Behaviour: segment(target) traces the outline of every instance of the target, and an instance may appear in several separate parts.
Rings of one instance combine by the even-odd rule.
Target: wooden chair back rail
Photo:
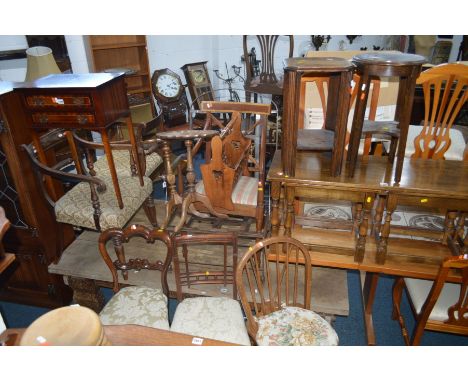
[[[179,301],[183,300],[182,286],[186,286],[190,289],[193,285],[202,284],[221,284],[225,286],[228,284],[233,284],[233,298],[237,300],[237,289],[234,274],[237,264],[238,249],[237,236],[234,232],[195,235],[191,235],[181,231],[181,234],[172,237],[174,268],[174,274],[176,281],[176,296]],[[190,270],[190,264],[195,265],[196,263],[189,261],[189,247],[195,245],[223,245],[223,267],[222,271],[215,271],[211,270],[203,272]],[[178,248],[182,247],[182,253],[184,261],[184,272],[181,269],[178,253]],[[228,246],[232,246],[232,266],[228,267],[227,263],[228,259]],[[198,263],[198,265],[212,266],[212,264],[202,264]]]
[[[167,281],[167,272],[172,261],[173,251],[172,241],[170,235],[165,231],[157,229],[150,229],[142,225],[134,224],[124,229],[108,229],[100,234],[98,242],[99,250],[104,261],[108,267],[112,275],[113,283],[113,291],[118,292],[120,288],[119,283],[118,272],[120,269],[125,279],[129,270],[139,270],[143,269],[158,270],[162,272],[162,288],[165,295],[169,296],[169,289]],[[126,259],[123,243],[127,243],[134,237],[140,237],[145,239],[147,243],[153,244],[157,241],[163,242],[167,248],[166,257],[164,263],[159,260],[153,263],[146,259]],[[117,259],[113,262],[107,250],[106,244],[110,240],[112,240]]]
[[[246,315],[249,334],[254,337],[258,329],[258,324],[254,318],[269,314],[280,309],[284,306],[295,306],[310,310],[311,286],[311,261],[309,251],[299,241],[286,237],[273,237],[257,243],[246,252],[239,262],[236,272],[236,280],[242,304]],[[304,292],[301,298],[299,292]]]
[[[450,137],[450,130],[458,114],[468,98],[468,67],[461,64],[446,64],[439,67],[435,67],[421,73],[417,81],[423,88],[425,109],[423,130],[414,140],[415,151],[413,158],[422,158],[443,159],[445,153],[449,148],[451,144]]]

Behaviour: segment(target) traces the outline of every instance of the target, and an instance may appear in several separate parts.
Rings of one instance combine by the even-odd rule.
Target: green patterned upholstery
[[[102,324],[107,325],[116,325],[133,324],[162,329],[169,330],[167,302],[167,298],[160,289],[138,286],[130,286],[122,289],[113,296],[103,309],[99,315]]]
[[[144,187],[140,186],[138,177],[130,177],[120,176],[118,177],[124,208],[119,208],[111,178],[104,176],[98,177],[105,182],[107,187],[105,192],[98,193],[100,208],[102,212],[100,216],[100,225],[102,231],[109,228],[122,228],[141,206],[148,197],[152,194],[153,186],[151,179],[144,177]],[[56,220],[59,222],[92,229],[96,229],[93,216],[94,210],[91,201],[91,193],[89,184],[85,182],[81,182],[74,187],[58,200],[55,205]]]
[[[239,302],[230,298],[224,297],[197,297],[185,299],[178,304],[171,326],[171,331],[178,332],[228,342],[245,345],[250,345],[250,341]]]
[[[262,346],[269,345],[297,346],[318,345],[338,345],[338,337],[335,331],[330,324],[316,313],[312,311],[296,307],[283,307],[283,308],[268,315],[256,318],[259,326],[256,337],[257,344]]]
[[[121,176],[132,176],[131,172],[130,163],[130,154],[128,150],[114,150],[112,151],[116,172]],[[160,155],[156,153],[152,153],[149,155],[145,156],[146,162],[146,170],[145,175],[149,176],[161,165],[163,161]],[[105,176],[109,174],[109,168],[106,155],[99,158],[94,164],[94,170],[98,176],[101,174]]]

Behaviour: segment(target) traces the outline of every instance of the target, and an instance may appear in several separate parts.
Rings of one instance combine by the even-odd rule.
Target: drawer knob
[[[80,124],[84,124],[88,123],[88,117],[84,115],[78,115],[77,118],[78,123]]]

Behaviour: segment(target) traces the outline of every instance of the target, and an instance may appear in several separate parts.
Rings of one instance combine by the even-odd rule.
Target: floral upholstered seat
[[[99,314],[101,322],[105,325],[116,325],[133,324],[162,329],[169,330],[169,326],[167,304],[167,298],[160,289],[138,286],[130,286],[122,289],[116,293]]]
[[[117,173],[121,176],[132,176],[130,164],[130,156],[129,151],[125,150],[112,150],[113,158]],[[163,163],[161,156],[155,152],[145,156],[146,164],[146,168],[145,175],[150,177],[153,172]],[[105,155],[99,158],[94,164],[94,170],[98,176],[103,175],[109,174],[109,168],[107,158]]]
[[[101,214],[99,219],[101,230],[117,227],[123,227],[133,215],[141,206],[152,193],[153,189],[152,181],[147,177],[143,177],[144,181],[144,186],[140,187],[138,177],[122,176],[119,175],[119,184],[121,191],[124,208],[120,209],[118,205],[111,178],[103,176],[99,177],[106,183],[107,189],[102,193],[98,193]],[[56,220],[59,222],[92,229],[96,229],[93,216],[94,210],[91,200],[91,191],[88,183],[80,182],[57,201],[55,207]]]
[[[258,331],[256,335],[256,341],[258,345],[306,346],[308,345],[319,346],[338,345],[338,337],[335,331],[327,321],[311,310],[295,307],[283,307],[282,309],[256,319],[258,323]]]
[[[223,341],[244,345],[250,345],[250,341],[239,302],[233,299],[225,297],[196,297],[185,299],[178,304],[171,327],[171,331],[193,335]]]

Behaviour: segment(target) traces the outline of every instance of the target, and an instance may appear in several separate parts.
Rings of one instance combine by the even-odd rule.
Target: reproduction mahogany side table
[[[121,118],[125,119],[128,130],[134,157],[138,158],[136,142],[132,124],[124,79],[124,73],[90,73],[88,74],[62,74],[50,75],[15,87],[15,91],[21,94],[27,123],[27,128],[32,129],[33,142],[37,151],[38,157],[43,164],[47,164],[46,155],[41,145],[39,132],[59,127],[64,128],[66,137],[71,150],[71,154],[78,173],[83,173],[75,142],[70,130],[77,129],[85,129],[100,132],[105,152],[109,164],[109,168],[119,207],[123,209],[123,203],[107,130],[114,123]],[[143,187],[143,179],[140,162],[136,160],[140,183]],[[47,176],[46,181],[49,188],[53,189],[52,180]]]
[[[167,180],[169,193],[169,200],[166,205],[166,217],[160,229],[166,229],[171,219],[173,210],[177,205],[182,204],[182,212],[180,220],[173,232],[178,232],[183,226],[187,218],[188,211],[198,217],[207,218],[210,216],[196,210],[193,203],[200,202],[206,207],[211,214],[221,218],[227,218],[227,216],[219,213],[214,210],[209,200],[206,196],[196,193],[195,188],[195,183],[196,177],[193,164],[192,149],[194,140],[205,140],[210,139],[220,133],[215,130],[182,130],[178,131],[170,131],[157,133],[156,137],[162,141],[163,145],[163,158]],[[170,145],[170,141],[184,141],[187,152],[187,165],[186,169],[187,191],[183,197],[176,192],[175,176],[172,170],[170,159],[171,150]]]
[[[289,176],[295,176],[296,153],[298,146],[298,137],[301,141],[300,149],[305,150],[327,152],[332,152],[332,158],[330,171],[332,176],[340,175],[343,161],[350,95],[353,65],[347,60],[333,57],[315,58],[290,58],[285,60],[283,98],[284,102],[283,121],[282,166],[285,174]],[[304,118],[300,111],[302,82],[315,81],[317,77],[328,77],[328,94],[325,123],[323,129],[312,129],[302,130],[298,134],[299,118]]]
[[[370,53],[360,54],[353,57],[352,61],[356,68],[357,74],[361,77],[360,86],[357,93],[356,103],[349,144],[347,160],[350,168],[349,175],[354,176],[357,160],[361,136],[363,129],[364,120],[371,80],[376,77],[397,77],[399,80],[399,86],[397,102],[395,114],[395,122],[398,122],[399,135],[398,144],[395,175],[394,180],[398,183],[401,178],[404,157],[414,95],[416,80],[420,73],[422,65],[426,62],[425,57],[419,55],[398,53],[375,52],[377,53]],[[390,155],[388,160],[394,162],[394,156]]]

